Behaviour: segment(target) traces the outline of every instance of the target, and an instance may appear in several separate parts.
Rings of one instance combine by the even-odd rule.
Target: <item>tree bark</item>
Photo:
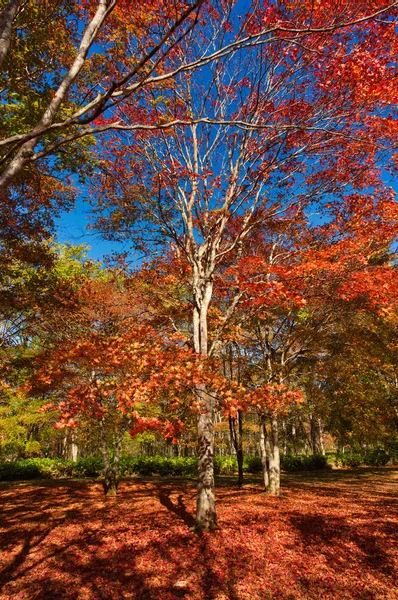
[[[12,24],[14,20],[18,7],[20,3],[20,0],[10,0],[7,6],[3,11],[1,15],[0,44],[0,66],[1,66],[7,53],[9,49],[11,38]]]
[[[215,504],[214,475],[214,429],[213,425],[214,407],[214,400],[204,384],[198,384],[195,390],[200,412],[197,419],[198,451],[198,480],[195,527],[199,531],[210,531],[218,528]],[[212,281],[194,272],[193,287],[195,304],[193,316],[194,342],[195,351],[203,358],[207,357],[208,351],[207,318],[208,308],[212,293]]]
[[[279,446],[278,423],[277,416],[272,416],[270,420],[271,422],[271,434],[267,440],[269,449],[269,491],[271,495],[279,496],[280,492],[280,453]]]
[[[102,453],[104,464],[104,478],[103,487],[105,496],[110,497],[114,497],[117,495],[118,479],[118,467],[123,437],[124,433],[124,429],[119,432],[117,437],[113,456],[111,462],[108,452],[106,433],[105,429],[105,425],[102,420],[100,423]]]
[[[283,442],[283,454],[285,457],[288,453],[288,439],[286,421],[282,419]]]
[[[243,462],[244,458],[243,449],[243,418],[242,411],[238,409],[237,414],[237,418],[231,417],[230,415],[229,419],[230,435],[233,446],[236,453],[238,466],[238,485],[240,488],[243,484]],[[238,426],[238,430],[236,430],[236,421]]]
[[[277,496],[280,494],[280,455],[278,433],[278,423],[276,415],[269,418],[271,430],[269,434],[266,427],[267,423],[266,415],[262,414],[260,417],[260,444],[261,458],[263,470],[264,486],[266,491],[272,495]]]
[[[72,430],[71,435],[71,458],[73,462],[76,462],[77,461],[78,451],[78,446],[77,446],[74,432]]]
[[[266,439],[267,435],[266,428],[266,421],[265,416],[263,413],[260,417],[260,448],[262,468],[263,473],[264,487],[267,492],[269,488],[269,466],[267,458]]]
[[[315,418],[313,413],[310,413],[309,416],[310,430],[310,434],[311,446],[312,454],[314,455],[318,454],[317,434],[316,427]]]
[[[323,438],[323,424],[321,419],[318,415],[317,420],[318,429],[319,439],[319,447],[321,455],[325,456],[325,450]]]
[[[200,390],[196,390],[202,399],[201,403],[204,409],[198,417],[197,425],[198,439],[198,482],[196,512],[196,529],[203,531],[210,531],[218,528],[216,516],[214,484],[213,443],[213,420],[211,402],[204,387]]]

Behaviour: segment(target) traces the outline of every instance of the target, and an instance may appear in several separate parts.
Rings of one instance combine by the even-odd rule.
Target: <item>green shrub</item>
[[[390,457],[385,450],[380,448],[377,448],[370,451],[366,452],[364,459],[364,464],[371,466],[383,466],[387,465],[390,460]]]
[[[281,457],[281,469],[288,472],[307,471],[319,470],[324,469],[329,467],[328,462],[326,456],[320,455],[287,455]]]
[[[179,476],[179,475],[184,476],[196,476],[198,466],[198,462],[196,457],[177,457],[173,459],[174,465],[174,475]]]
[[[0,463],[0,480],[9,481],[37,478],[80,477],[98,477],[103,475],[104,466],[101,457],[78,458],[75,463],[70,460],[43,458],[33,458],[10,462]],[[119,477],[138,475],[146,476],[157,475],[166,477],[175,476],[196,476],[198,462],[196,457],[180,457],[143,456],[139,457],[124,457],[120,459],[119,468]],[[327,459],[322,456],[283,456],[281,460],[282,469],[288,471],[313,470],[327,467]],[[236,456],[216,456],[214,460],[215,474],[232,474],[237,472],[238,468]],[[262,472],[261,457],[247,456],[244,460],[243,468],[245,472],[252,473]],[[369,460],[373,460],[373,464],[385,464],[385,454],[380,453],[369,455]],[[349,455],[343,455],[346,459]]]
[[[74,463],[71,461],[62,459],[40,458],[31,458],[33,459],[28,459],[24,462],[28,462],[35,464],[39,470],[39,476],[45,478],[54,478],[70,476],[73,474],[73,467]]]
[[[238,472],[238,465],[236,456],[216,456],[214,459],[214,464],[215,474],[232,474]]]
[[[119,469],[120,476],[130,476],[137,474],[146,476],[154,474],[164,476],[189,476],[196,475],[197,471],[197,457],[163,457],[159,456],[147,457],[124,457],[120,460]]]
[[[5,443],[0,446],[0,456],[2,460],[9,461],[17,461],[23,454],[25,447],[24,442],[10,441]]]
[[[23,460],[5,463],[0,463],[0,480],[5,481],[12,481],[19,480],[32,479],[37,478],[41,476],[39,466],[35,463],[33,459],[26,459],[28,460]]]
[[[261,458],[257,456],[248,456],[244,458],[244,471],[250,473],[258,473],[262,471],[262,465]]]
[[[343,453],[336,454],[336,464],[345,467],[349,467],[354,468],[358,467],[364,463],[364,457],[360,453],[356,452],[347,452]]]
[[[25,457],[39,457],[42,455],[42,451],[40,442],[34,440],[32,441],[28,441],[25,443],[24,454]]]
[[[387,445],[387,451],[389,458],[389,462],[394,465],[398,464],[398,442],[395,441],[391,442]]]
[[[73,465],[73,475],[77,476],[90,477],[97,477],[103,474],[104,466],[102,458],[98,457],[87,457],[85,458],[79,458]]]
[[[9,481],[39,478],[52,478],[72,476],[73,474],[74,463],[71,461],[58,459],[42,458],[33,458],[29,459],[22,459],[17,461],[0,463],[0,480]]]

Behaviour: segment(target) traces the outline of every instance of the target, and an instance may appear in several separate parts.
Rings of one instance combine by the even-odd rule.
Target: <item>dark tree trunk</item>
[[[243,484],[243,463],[244,459],[243,448],[243,415],[241,410],[238,410],[236,418],[230,416],[229,419],[230,436],[233,447],[236,453],[238,466],[238,485],[240,488]]]

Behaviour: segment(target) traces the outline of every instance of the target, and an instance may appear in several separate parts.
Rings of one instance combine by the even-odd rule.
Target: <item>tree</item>
[[[395,5],[366,3],[345,5],[284,2],[264,4],[253,4],[244,16],[213,9],[199,35],[187,37],[181,44],[186,60],[193,64],[201,59],[204,47],[210,47],[218,60],[192,72],[180,72],[172,90],[153,89],[152,100],[154,119],[168,123],[177,118],[191,122],[185,128],[175,126],[174,132],[142,133],[110,142],[101,155],[101,181],[97,191],[97,210],[102,214],[97,224],[110,239],[133,239],[138,247],[152,252],[156,244],[170,239],[189,264],[192,299],[192,339],[195,352],[204,357],[215,354],[223,329],[241,296],[233,281],[226,295],[224,319],[218,331],[208,331],[209,306],[217,285],[217,272],[226,260],[238,262],[242,245],[259,222],[266,223],[279,214],[291,211],[310,212],[326,200],[331,205],[362,200],[355,192],[384,193],[378,168],[393,151],[392,115],[396,110],[391,51],[394,44]],[[197,527],[209,531],[217,527],[212,459],[214,402],[204,386],[199,386],[194,393],[204,408],[198,418],[199,474],[197,505]],[[226,40],[238,38],[244,33],[251,39],[227,54],[222,51]],[[129,120],[130,107],[126,102],[120,115]],[[221,22],[225,35],[219,35]]]
[[[7,446],[15,457],[31,452],[42,453],[46,447],[54,421],[51,414],[43,414],[39,409],[43,402],[43,397],[29,398],[24,385],[33,376],[35,360],[42,350],[64,342],[58,335],[60,322],[64,319],[70,320],[70,315],[78,309],[77,294],[79,289],[88,278],[100,275],[98,265],[85,260],[85,253],[87,249],[83,246],[74,247],[52,244],[45,248],[49,263],[39,267],[15,258],[7,265],[7,269],[0,278],[1,299],[0,304],[0,422],[1,452],[6,452]]]
[[[16,112],[28,113],[19,131],[5,130],[0,144],[5,150],[2,160],[4,166],[0,179],[0,189],[4,190],[25,166],[50,154],[56,155],[60,147],[103,128],[89,129],[88,125],[111,107],[120,98],[136,93],[151,79],[155,69],[161,69],[166,55],[186,32],[195,22],[194,14],[204,1],[199,0],[188,5],[177,0],[167,6],[162,2],[142,2],[137,6],[135,0],[91,0],[78,4],[58,0],[54,3],[27,3],[20,0],[3,1],[0,57],[10,82],[3,90],[3,98],[12,101],[9,121],[14,122]],[[124,51],[121,57],[118,39],[124,42]],[[46,34],[47,27],[51,27],[51,35]],[[156,34],[150,33],[156,23]],[[32,94],[36,99],[32,106]]]
[[[209,377],[188,348],[181,346],[181,336],[177,337],[154,318],[139,287],[119,276],[109,273],[104,278],[90,281],[80,289],[80,308],[65,325],[58,324],[59,331],[58,338],[63,340],[62,345],[54,344],[39,357],[38,372],[32,379],[32,395],[45,395],[48,400],[47,409],[59,411],[57,427],[73,429],[88,423],[99,431],[105,474],[104,490],[107,495],[116,495],[118,466],[123,437],[129,432],[133,436],[148,430],[158,431],[168,438],[174,438],[184,428],[178,412],[185,411],[190,390],[203,378]]]
[[[148,1],[138,3],[134,0],[89,0],[74,2],[62,0],[32,2],[28,0],[1,0],[0,5],[0,196],[3,216],[0,221],[0,266],[4,274],[13,260],[23,260],[33,265],[48,265],[50,258],[46,244],[54,231],[56,218],[62,210],[70,210],[78,192],[75,181],[84,181],[93,169],[92,147],[96,144],[93,134],[108,130],[108,125],[91,125],[104,113],[110,115],[113,105],[134,94],[139,104],[141,88],[165,77],[164,63],[168,54],[196,23],[202,0],[196,0],[190,4],[177,0],[169,3]],[[147,125],[145,111],[137,110],[138,124]]]
[[[269,397],[263,408],[258,404],[261,420],[261,444],[264,465],[273,462],[275,451],[266,452],[270,438],[278,456],[278,410],[287,408],[277,400],[277,395],[288,398],[282,385],[302,389],[308,401],[300,410],[309,412],[311,443],[314,453],[318,447],[315,417],[322,413],[329,422],[330,407],[337,404],[332,394],[339,394],[348,401],[345,411],[340,403],[336,415],[348,412],[354,415],[353,402],[356,390],[365,412],[377,412],[372,404],[364,399],[370,392],[371,368],[358,369],[358,358],[347,360],[349,354],[365,353],[368,358],[361,363],[375,362],[375,351],[370,351],[368,340],[373,338],[374,319],[382,319],[396,311],[397,287],[396,266],[390,254],[397,226],[397,205],[389,195],[379,198],[363,197],[361,203],[335,205],[325,225],[311,225],[299,215],[282,216],[258,229],[252,244],[249,238],[238,265],[227,270],[225,274],[236,278],[243,293],[241,304],[234,317],[240,328],[244,351],[248,356],[243,377],[244,384],[251,389],[265,383]],[[362,343],[351,342],[354,331],[363,335]],[[269,416],[272,436],[268,436],[264,423]],[[333,364],[338,365],[329,382],[328,375]],[[383,405],[380,393],[379,408]],[[276,409],[272,407],[273,396]]]

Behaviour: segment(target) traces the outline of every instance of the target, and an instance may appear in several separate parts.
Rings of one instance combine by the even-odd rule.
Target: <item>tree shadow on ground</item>
[[[183,500],[183,495],[179,493],[176,503],[172,501],[171,496],[172,490],[161,486],[157,486],[157,492],[160,503],[168,510],[183,520],[185,524],[189,527],[194,527],[195,523],[195,519],[192,514],[188,512],[185,504]]]

